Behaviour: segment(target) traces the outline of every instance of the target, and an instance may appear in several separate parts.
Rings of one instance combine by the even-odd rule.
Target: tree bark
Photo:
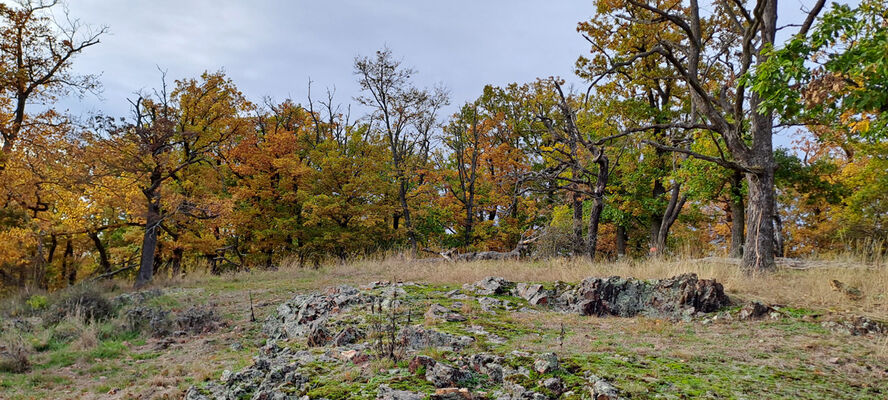
[[[107,250],[97,232],[93,231],[89,231],[88,235],[93,242],[99,254],[100,264],[102,273],[110,273],[112,268],[109,259],[108,255]]]
[[[753,271],[766,271],[775,269],[774,254],[774,231],[773,227],[774,203],[774,182],[773,169],[770,173],[754,174],[747,174],[747,180],[749,184],[749,209],[746,217],[747,233],[745,239],[744,252],[742,260],[742,265],[745,269]]]
[[[76,282],[76,274],[77,276],[76,266],[68,262],[73,256],[73,252],[72,239],[67,239],[65,250],[63,256],[62,269],[63,277],[66,281],[68,286],[74,285]]]
[[[621,225],[616,225],[616,235],[615,244],[618,258],[622,258],[626,256],[626,245],[628,237],[626,229]]]
[[[153,273],[155,253],[158,239],[158,232],[161,219],[159,201],[154,194],[150,194],[148,201],[145,230],[143,237],[142,249],[139,270],[136,277],[135,288],[140,288],[148,284],[153,278]]]
[[[775,213],[773,217],[775,233],[775,257],[785,257],[785,238],[783,232],[783,227],[782,220],[779,215],[779,213]]]
[[[739,172],[735,172],[730,183],[730,210],[731,228],[730,257],[735,258],[741,258],[743,255],[744,231],[745,225],[745,210],[742,191],[742,184],[743,174]]]

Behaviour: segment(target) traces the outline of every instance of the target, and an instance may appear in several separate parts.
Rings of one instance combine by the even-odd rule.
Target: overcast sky
[[[476,98],[484,85],[531,81],[537,77],[560,76],[580,85],[573,73],[574,60],[589,49],[587,44],[575,30],[577,22],[590,18],[595,9],[592,0],[473,0],[418,1],[414,0],[269,1],[201,0],[69,0],[70,13],[86,24],[108,26],[110,32],[73,62],[77,72],[100,73],[104,89],[100,99],[94,96],[63,101],[73,113],[82,115],[97,112],[120,116],[128,114],[127,98],[140,89],[152,89],[161,83],[158,67],[168,71],[168,79],[198,76],[202,71],[223,69],[252,101],[267,95],[279,100],[289,97],[304,103],[309,77],[319,95],[325,87],[336,87],[338,102],[350,103],[359,90],[353,74],[353,60],[356,55],[369,55],[386,45],[409,66],[418,70],[417,80],[422,87],[442,83],[452,91],[452,111],[462,102]],[[800,4],[812,1],[782,0],[780,24],[801,22]]]

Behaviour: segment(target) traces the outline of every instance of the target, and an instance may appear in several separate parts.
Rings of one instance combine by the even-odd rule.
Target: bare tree
[[[3,142],[0,154],[0,170],[3,166],[2,157],[11,151],[19,138],[23,127],[27,122],[26,106],[33,100],[50,99],[69,90],[80,92],[97,89],[98,83],[93,75],[80,76],[71,73],[72,59],[87,48],[99,43],[99,38],[108,31],[106,27],[93,28],[82,24],[65,13],[62,19],[53,18],[51,10],[60,4],[56,1],[20,0],[14,5],[0,3],[0,63],[0,106],[9,105],[12,110],[9,122],[0,124],[0,138]]]
[[[408,198],[411,190],[416,183],[421,182],[423,176],[415,174],[418,163],[427,163],[431,142],[431,131],[434,126],[439,109],[448,103],[448,95],[442,87],[433,90],[419,89],[412,84],[411,79],[415,73],[413,69],[402,66],[400,61],[395,59],[390,49],[385,48],[376,52],[375,57],[356,57],[354,67],[361,89],[367,94],[356,99],[360,104],[370,107],[373,111],[372,121],[376,128],[383,134],[389,145],[400,207],[400,215],[404,220],[411,249],[415,254],[418,250],[417,237],[411,216]]]

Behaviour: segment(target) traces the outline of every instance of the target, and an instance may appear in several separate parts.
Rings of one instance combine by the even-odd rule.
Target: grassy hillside
[[[0,372],[1,398],[181,398],[188,387],[219,380],[225,370],[236,371],[250,365],[258,350],[267,343],[261,322],[292,296],[341,284],[359,286],[379,280],[418,282],[420,286],[406,286],[410,305],[418,315],[434,303],[450,308],[454,301],[443,294],[486,276],[501,276],[516,282],[578,282],[587,277],[619,275],[647,279],[664,278],[688,272],[720,281],[737,306],[684,321],[641,317],[587,317],[526,304],[522,298],[502,297],[516,304],[514,312],[486,313],[474,297],[461,301],[456,311],[468,321],[450,322],[418,318],[425,328],[478,337],[466,328],[478,325],[506,340],[502,343],[478,345],[472,350],[506,354],[516,350],[537,353],[553,351],[574,369],[606,378],[627,398],[763,398],[884,398],[888,391],[888,335],[856,335],[830,328],[824,321],[843,321],[853,315],[888,320],[888,267],[829,263],[815,264],[806,269],[781,268],[775,275],[750,276],[719,260],[622,262],[603,264],[574,260],[529,262],[420,263],[396,259],[324,267],[317,270],[287,268],[222,276],[198,275],[156,284],[157,294],[120,301],[124,283],[107,283],[90,289],[112,300],[113,310],[105,319],[63,314],[57,324],[46,323],[61,308],[65,294],[50,295],[42,306],[39,295],[7,300],[3,313],[1,351],[26,355],[30,368],[26,373]],[[382,382],[403,380],[378,371],[406,370],[406,361],[372,360],[365,364],[316,369],[316,392],[333,399],[359,387],[371,391]],[[148,326],[133,326],[133,309],[138,303],[169,312],[169,333],[155,337]],[[739,306],[751,300],[776,306],[779,315],[755,321],[737,320]],[[307,349],[305,338],[292,338],[285,343],[294,348]],[[459,357],[453,354],[431,354],[436,357]],[[251,304],[257,321],[251,323]]]

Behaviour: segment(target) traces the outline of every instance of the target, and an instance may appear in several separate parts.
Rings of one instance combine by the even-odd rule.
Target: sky
[[[574,62],[590,48],[575,29],[578,22],[592,17],[595,5],[590,0],[471,0],[420,1],[416,0],[241,1],[231,0],[68,0],[70,14],[85,24],[108,27],[109,32],[73,62],[76,73],[99,74],[104,89],[100,94],[62,100],[72,114],[84,116],[99,112],[120,117],[128,114],[128,99],[137,91],[157,88],[161,81],[160,69],[166,71],[168,79],[195,78],[202,72],[222,69],[252,101],[268,97],[306,102],[309,78],[313,81],[313,95],[320,96],[325,88],[336,89],[336,101],[348,105],[360,91],[353,72],[354,56],[371,54],[387,45],[404,64],[417,70],[416,83],[427,88],[441,83],[451,91],[451,113],[462,103],[478,98],[484,85],[532,81],[538,77],[559,76],[580,87],[585,85],[573,73]],[[785,0],[780,3],[781,24],[802,22],[800,7],[813,1]],[[788,138],[778,138],[778,143],[787,144]]]

